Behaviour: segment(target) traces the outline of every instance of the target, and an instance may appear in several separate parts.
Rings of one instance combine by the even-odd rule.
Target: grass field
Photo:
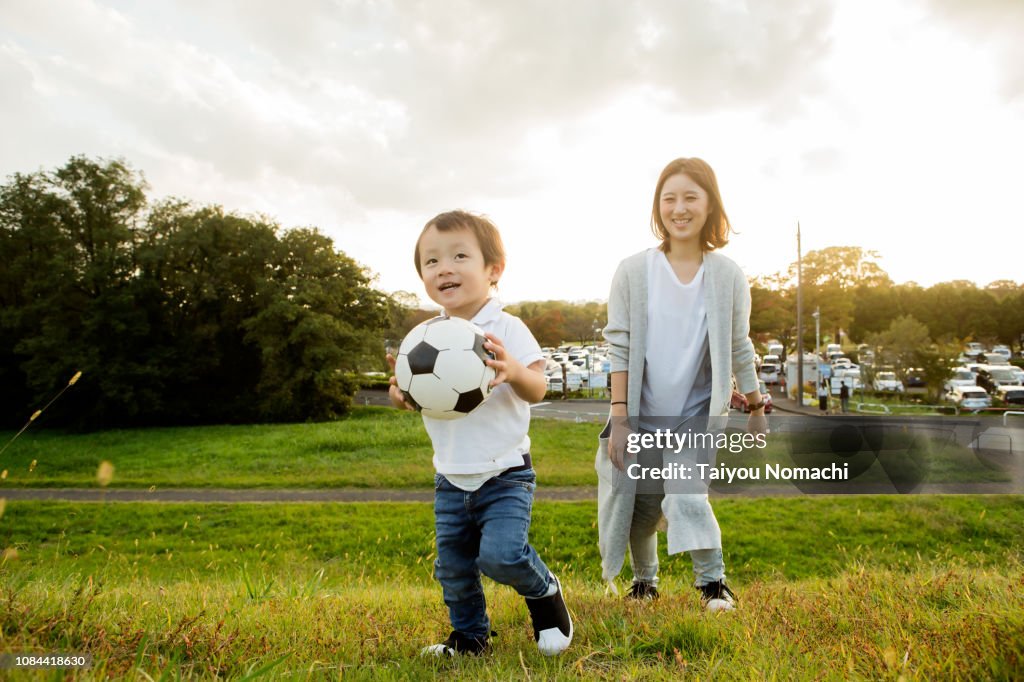
[[[95,487],[98,463],[108,460],[115,467],[110,487],[139,488],[219,487],[224,488],[429,488],[433,480],[430,444],[418,415],[387,408],[359,407],[345,420],[327,423],[116,430],[85,434],[66,434],[43,429],[25,433],[5,453],[0,467],[8,473],[0,483],[0,497],[4,487]],[[593,486],[598,482],[592,465],[601,424],[535,419],[531,425],[532,455],[544,486]],[[921,439],[897,440],[896,455],[902,463],[914,460],[904,454],[925,451],[928,467],[919,475],[930,482],[988,482],[1008,480],[1004,472],[979,461],[970,450],[939,439],[919,449]],[[823,435],[773,436],[767,449],[738,456],[721,453],[720,460],[741,463],[780,462],[788,465],[806,455],[808,441],[812,451],[829,451],[828,431]],[[886,474],[878,467],[863,473],[862,482],[886,481]],[[0,434],[4,443],[14,434]]]
[[[577,625],[575,643],[566,655],[552,661],[536,654],[522,600],[508,588],[485,582],[494,628],[499,631],[493,654],[443,665],[417,657],[418,648],[448,634],[440,589],[431,581],[432,519],[430,504],[159,505],[9,502],[0,523],[5,554],[0,567],[0,652],[92,652],[98,664],[87,676],[244,676],[258,672],[274,678],[418,679],[440,676],[462,679],[555,679],[800,678],[1015,679],[1024,674],[1024,502],[1017,496],[929,497],[835,497],[719,500],[715,509],[723,529],[729,575],[742,600],[739,612],[717,617],[701,613],[686,557],[663,557],[663,600],[638,606],[606,593],[600,581],[593,502],[537,503],[532,538],[541,555],[562,578]]]

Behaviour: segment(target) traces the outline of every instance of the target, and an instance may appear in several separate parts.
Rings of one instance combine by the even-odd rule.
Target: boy
[[[441,583],[453,630],[445,642],[427,647],[421,653],[436,655],[479,654],[489,647],[490,628],[480,574],[513,587],[526,599],[538,648],[545,655],[557,655],[569,647],[574,631],[559,582],[529,544],[528,535],[536,479],[529,452],[529,403],[541,400],[545,394],[544,359],[535,339],[522,321],[502,311],[500,303],[489,295],[506,267],[503,245],[496,227],[488,220],[459,210],[438,215],[427,223],[416,244],[415,263],[429,297],[444,308],[444,315],[465,318],[483,329],[488,340],[484,347],[495,356],[486,363],[495,369],[492,394],[482,405],[461,420],[422,419],[434,447],[436,544],[435,578]],[[389,395],[394,407],[411,409],[392,375]],[[394,358],[387,358],[394,371]]]

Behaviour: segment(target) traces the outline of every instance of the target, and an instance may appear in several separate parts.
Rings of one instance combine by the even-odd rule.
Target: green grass
[[[568,654],[552,661],[536,654],[522,600],[508,588],[485,581],[493,625],[499,632],[492,655],[443,665],[417,657],[418,648],[445,635],[449,629],[439,587],[431,580],[432,518],[430,504],[402,503],[253,505],[80,504],[48,502],[9,502],[0,523],[0,543],[9,549],[0,565],[0,652],[92,652],[97,665],[87,676],[243,677],[273,664],[268,678],[420,679],[446,675],[458,679],[676,679],[685,675],[726,679],[973,678],[1015,679],[1024,674],[1024,538],[1024,500],[1017,496],[837,497],[717,500],[730,580],[741,596],[741,610],[720,618],[701,614],[686,557],[662,557],[663,600],[639,606],[606,594],[599,580],[594,502],[536,503],[532,542],[563,581],[578,631]]]
[[[327,565],[338,580],[400,578],[428,583],[433,553],[433,517],[430,503],[276,504],[117,504],[9,501],[0,524],[0,546],[18,550],[18,566],[44,566],[50,572],[68,571],[165,580],[179,579],[183,570],[198,578],[237,577],[243,565],[255,572],[301,571],[310,574]],[[921,562],[956,560],[979,566],[997,566],[1011,560],[1024,546],[1019,530],[1024,526],[1024,499],[1018,496],[819,496],[800,498],[748,498],[715,500],[714,505],[723,533],[731,576],[742,582],[765,578],[798,579],[828,576],[856,561],[895,570],[907,569]],[[535,502],[532,539],[547,561],[560,572],[599,580],[595,502]]]
[[[0,496],[4,487],[97,487],[97,465],[106,460],[115,466],[110,487],[137,488],[219,487],[224,488],[426,488],[433,484],[432,451],[419,415],[386,408],[360,407],[347,419],[330,423],[164,428],[105,431],[87,434],[67,434],[43,429],[25,432],[4,454],[0,466],[8,474],[0,484]],[[601,424],[535,419],[531,425],[532,453],[543,486],[596,486],[593,460]],[[1006,481],[1001,470],[982,465],[968,449],[937,441],[934,446],[914,449],[928,454],[927,480],[931,482]],[[764,452],[754,452],[755,459],[793,465],[796,439],[775,435]],[[886,480],[878,467],[862,481]],[[827,436],[812,447],[827,450]],[[4,443],[14,434],[0,434]]]
[[[115,467],[111,487],[224,487],[228,488],[429,487],[433,482],[432,450],[419,415],[386,408],[359,407],[345,420],[327,423],[161,428],[106,431],[88,434],[68,434],[43,430],[24,434],[5,452],[2,467],[9,472],[3,485],[17,487],[95,487],[98,463],[109,460]],[[546,462],[548,485],[595,484],[592,461],[599,425],[535,420],[531,432],[537,459]],[[591,457],[580,457],[589,450]]]

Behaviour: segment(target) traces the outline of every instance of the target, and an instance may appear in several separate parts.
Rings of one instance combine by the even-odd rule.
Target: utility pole
[[[814,380],[816,386],[820,385],[822,379],[822,358],[820,355],[820,307],[816,306],[815,312],[811,314],[815,321],[815,346],[814,353],[815,369]]]
[[[820,307],[816,307],[816,309],[812,316],[815,320],[816,343],[815,344],[815,355],[820,358]]]
[[[797,229],[797,277],[797,347],[796,351],[797,359],[797,389],[796,398],[799,406],[803,407],[803,389],[804,385],[803,374],[803,354],[804,356],[802,333],[802,262],[801,239],[800,224],[798,220]]]

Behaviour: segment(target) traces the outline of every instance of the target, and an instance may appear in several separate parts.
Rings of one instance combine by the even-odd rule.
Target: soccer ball
[[[422,323],[409,332],[402,342],[396,359],[395,372],[398,386],[403,392],[407,401],[416,406],[423,414],[436,419],[456,419],[466,416],[484,402],[490,393],[489,383],[495,378],[495,371],[485,364],[486,359],[494,357],[482,347],[486,340],[481,329],[469,321],[459,318],[437,317]]]

